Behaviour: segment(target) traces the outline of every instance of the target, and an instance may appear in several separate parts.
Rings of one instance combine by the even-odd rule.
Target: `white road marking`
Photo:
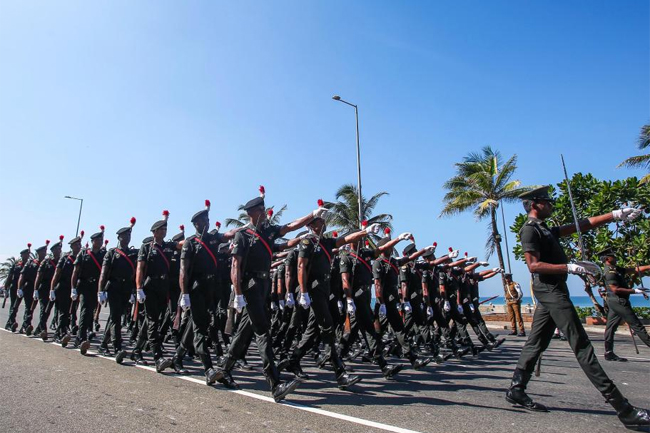
[[[329,411],[300,404],[291,402],[283,401],[279,404],[299,410],[317,414],[337,419],[386,431],[398,433],[420,433],[416,431],[360,418]],[[276,404],[273,398],[242,390],[232,390],[224,388],[216,388],[214,390],[231,392],[237,394]],[[180,379],[199,384],[205,386],[205,380],[190,376],[164,374],[164,376],[174,379]],[[94,351],[90,351],[86,352],[97,357],[115,362],[114,358],[104,356]],[[134,365],[135,367],[157,373],[155,367],[150,366]],[[34,338],[23,334],[19,334],[32,340],[37,340],[42,342],[39,337]],[[49,341],[47,343],[61,347],[60,343]],[[10,334],[14,333],[1,327],[0,329]]]

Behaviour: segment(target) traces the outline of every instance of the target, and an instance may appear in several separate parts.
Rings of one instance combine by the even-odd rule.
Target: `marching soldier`
[[[59,260],[61,255],[64,236],[61,235],[58,242],[50,246],[51,256],[44,259],[39,267],[35,283],[36,291],[41,304],[39,322],[35,334],[40,336],[43,341],[46,341],[48,337],[47,328],[47,321],[55,301],[50,295],[51,283]]]
[[[280,376],[275,364],[269,332],[270,322],[266,309],[266,297],[270,290],[269,273],[273,258],[273,249],[279,250],[288,246],[279,247],[275,244],[275,240],[284,236],[288,233],[303,227],[312,219],[322,217],[327,210],[320,207],[307,215],[284,226],[272,225],[266,217],[264,198],[264,189],[260,188],[261,196],[246,203],[244,208],[251,222],[235,234],[232,262],[231,278],[234,289],[234,309],[245,312],[225,358],[220,382],[229,387],[237,386],[230,374],[237,360],[243,359],[251,339],[255,335],[259,352],[262,359],[264,374],[270,386],[274,401],[280,402],[299,385],[298,379],[287,383],[280,382]]]
[[[70,315],[70,311],[72,307],[71,292],[71,283],[75,260],[81,249],[81,243],[84,233],[82,230],[81,234],[69,241],[71,251],[59,259],[52,280],[50,290],[50,300],[56,301],[58,314],[57,327],[55,334],[55,341],[60,343],[62,347],[66,347],[71,337],[69,333]]]
[[[624,362],[628,359],[618,357],[614,352],[614,339],[616,330],[623,320],[630,328],[646,345],[650,347],[650,336],[632,309],[629,297],[633,294],[642,294],[647,300],[648,296],[643,289],[629,289],[626,276],[650,271],[650,265],[640,266],[636,268],[626,268],[617,266],[617,260],[614,252],[610,247],[598,253],[604,264],[604,276],[607,293],[607,304],[609,308],[605,333],[605,360]]]
[[[91,248],[83,250],[77,255],[71,281],[72,288],[70,296],[73,302],[79,299],[80,307],[79,327],[75,341],[74,347],[79,348],[82,355],[85,355],[90,347],[90,342],[88,336],[88,332],[92,329],[93,321],[93,314],[97,305],[97,299],[98,283],[101,271],[101,264],[104,258],[105,252],[103,245],[105,227],[102,224],[99,231],[90,236],[91,242]]]
[[[99,351],[106,356],[110,356],[108,343],[111,338],[115,355],[115,359],[118,364],[122,363],[126,354],[122,347],[122,316],[125,312],[132,292],[135,286],[136,264],[138,256],[138,250],[129,246],[131,238],[132,228],[137,220],[132,216],[129,226],[119,229],[116,233],[118,237],[119,246],[110,249],[104,256],[99,282],[98,303],[103,304],[109,303],[110,308],[109,319]]]
[[[30,259],[23,268],[18,283],[18,289],[17,294],[20,298],[24,298],[24,308],[23,323],[18,333],[24,333],[27,335],[31,335],[33,328],[31,324],[34,307],[34,294],[36,277],[41,262],[45,257],[47,246],[47,244],[36,249],[37,257],[36,259]]]
[[[549,228],[544,221],[552,215],[554,200],[548,195],[548,187],[540,187],[520,195],[525,209],[528,214],[528,220],[520,231],[521,243],[527,265],[533,276],[533,290],[538,302],[531,331],[522,351],[509,388],[506,394],[506,401],[534,411],[548,411],[545,406],[535,402],[526,394],[525,390],[540,355],[548,347],[556,327],[563,331],[583,370],[592,383],[597,388],[616,411],[619,419],[627,428],[637,429],[650,427],[650,414],[647,410],[634,407],[624,397],[602,368],[595,355],[593,347],[570,299],[566,282],[568,274],[596,274],[601,270],[594,263],[588,262],[568,263],[568,259],[558,239],[576,232],[576,226],[572,224]],[[623,208],[604,215],[583,219],[578,222],[581,231],[588,230],[604,225],[616,220],[631,221],[639,216],[640,210],[632,208]]]
[[[28,244],[28,248],[21,251],[20,254],[20,259],[13,264],[9,269],[5,283],[6,296],[10,296],[10,303],[9,316],[4,329],[15,332],[18,326],[16,320],[18,309],[23,298],[17,295],[19,278],[22,270],[29,260],[30,256],[30,250],[31,244]]]

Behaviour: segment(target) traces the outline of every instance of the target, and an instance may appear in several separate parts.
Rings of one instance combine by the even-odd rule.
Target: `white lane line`
[[[291,402],[283,401],[279,404],[299,410],[317,414],[337,419],[386,431],[398,433],[420,433],[416,431],[355,417]],[[218,391],[225,391],[276,404],[273,398],[242,390],[232,390],[225,388],[214,388]],[[184,380],[206,386],[205,381],[195,377],[178,375],[164,374],[165,377]],[[94,351],[89,351],[86,353],[94,355],[94,357],[105,359],[115,362],[114,358],[104,356]],[[138,365],[132,365],[138,368],[156,373],[155,367]],[[23,334],[19,334],[32,340],[42,341],[39,337],[34,338]],[[53,341],[46,342],[60,347],[60,344]],[[7,333],[14,334],[10,331],[0,328]]]

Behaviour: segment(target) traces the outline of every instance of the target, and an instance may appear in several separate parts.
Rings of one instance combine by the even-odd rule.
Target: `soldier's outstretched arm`
[[[626,207],[601,215],[582,219],[578,221],[581,233],[583,231],[590,230],[615,221],[632,221],[637,218],[641,213],[641,209]],[[576,232],[575,224],[568,224],[559,227],[559,236],[567,236]]]
[[[540,252],[525,252],[525,258],[528,268],[531,273],[546,274],[568,274],[568,269],[566,264],[553,264],[545,262],[540,261]]]
[[[328,210],[320,206],[319,208],[300,218],[292,222],[281,227],[279,233],[281,238],[289,232],[294,231],[303,227],[315,218],[321,218]]]
[[[637,272],[639,272],[643,273],[650,272],[650,265],[647,265],[643,266],[639,266],[637,271],[637,268],[626,268],[626,274],[631,274],[629,275],[637,274]]]

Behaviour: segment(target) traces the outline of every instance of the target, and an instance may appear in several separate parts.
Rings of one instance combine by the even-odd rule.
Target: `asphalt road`
[[[136,367],[127,361],[122,367],[110,359],[95,355],[83,356],[76,350],[16,334],[0,331],[0,432],[86,432],[97,430],[104,432],[230,431],[259,432],[369,432],[373,431],[466,432],[501,432],[505,431],[548,432],[608,432],[625,431],[612,410],[583,374],[566,342],[554,340],[544,356],[541,377],[532,379],[529,390],[532,397],[550,407],[551,413],[531,413],[512,406],[503,399],[524,338],[511,337],[497,350],[421,371],[405,370],[396,381],[385,381],[375,366],[359,362],[351,364],[364,380],[351,392],[337,390],[332,372],[319,370],[310,359],[304,362],[305,371],[313,377],[282,403],[274,403],[260,372],[259,361],[253,348],[248,359],[258,370],[253,372],[235,371],[235,378],[243,390],[235,392],[205,385],[198,364],[186,363],[193,375],[181,378],[172,373],[157,374],[151,367]],[[626,364],[602,361],[602,335],[589,333],[606,370],[633,404],[650,408],[650,348],[640,347],[641,354],[636,356],[629,335],[617,335],[617,353],[630,359]],[[0,324],[5,325],[8,309],[0,310]]]

